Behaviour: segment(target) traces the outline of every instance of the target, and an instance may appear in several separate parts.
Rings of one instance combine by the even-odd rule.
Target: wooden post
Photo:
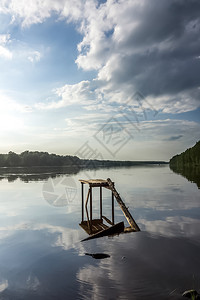
[[[114,195],[112,191],[112,223],[114,226]]]
[[[84,185],[85,184],[81,183],[82,187],[82,223],[84,220]]]
[[[90,218],[91,232],[92,230],[92,187],[90,184]]]
[[[92,231],[92,227],[91,229],[92,225],[90,221],[87,207],[88,202],[90,195],[90,189],[89,187],[88,192],[85,204],[86,214],[88,227],[90,230],[90,234]]]
[[[116,190],[113,183],[109,177],[107,180],[108,184],[116,199],[119,205],[122,210],[123,213],[131,227],[132,228],[136,231],[140,231],[140,229],[139,227],[133,218],[125,204],[122,200],[120,196]]]
[[[102,186],[100,186],[100,218],[102,221]]]

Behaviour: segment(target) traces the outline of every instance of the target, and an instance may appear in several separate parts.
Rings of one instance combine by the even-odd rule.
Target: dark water
[[[43,170],[43,174],[30,169],[25,176],[24,170],[1,170],[0,192],[0,299],[129,299],[184,299],[180,296],[185,290],[193,288],[200,291],[200,191],[195,183],[190,182],[184,177],[175,173],[166,166],[144,167],[121,168],[93,171],[83,171],[76,174],[55,170]],[[79,242],[88,235],[79,226],[81,219],[80,183],[77,179],[86,179],[91,178],[110,178],[114,181],[116,187],[142,231],[135,233],[122,234],[118,236],[102,238],[85,242]],[[111,217],[111,198],[110,191],[106,190],[103,194],[103,211],[106,216]],[[100,260],[94,259],[84,253],[107,253],[110,257]],[[93,214],[98,218],[98,194],[94,192]],[[125,219],[116,203],[115,208],[115,222]]]
[[[196,183],[199,189],[200,189],[200,166],[193,166],[195,165],[187,166],[182,166],[182,168],[177,168],[177,167],[172,165],[170,167],[175,173],[180,174],[186,178],[190,181]]]

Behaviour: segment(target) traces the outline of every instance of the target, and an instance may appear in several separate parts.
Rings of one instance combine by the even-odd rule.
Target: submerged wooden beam
[[[90,223],[89,225],[87,221],[84,221],[79,224],[87,233],[87,234],[92,235],[90,234],[95,234],[101,231],[109,228],[109,226],[103,223],[104,222],[100,219],[95,219],[93,220],[92,221],[92,230],[91,232]]]
[[[113,225],[114,225],[113,222],[110,221],[107,217],[102,215],[102,217],[108,224]]]
[[[118,234],[124,231],[124,222],[119,222],[121,223],[118,223],[112,226],[107,229],[105,229],[82,240],[83,241],[85,241],[93,239],[111,235]]]
[[[120,207],[121,208],[123,213],[131,227],[132,228],[136,231],[140,231],[140,229],[139,227],[133,218],[125,204],[122,200],[119,194],[116,190],[113,183],[109,177],[107,180],[109,187],[110,188],[118,203]]]

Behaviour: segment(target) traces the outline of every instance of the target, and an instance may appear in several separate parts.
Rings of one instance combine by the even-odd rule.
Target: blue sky
[[[0,121],[1,153],[6,153],[11,150],[19,153],[25,150],[47,151],[52,153],[77,155],[82,158],[90,158],[142,160],[168,160],[174,155],[193,145],[199,140],[200,124],[200,82],[200,20],[198,12],[200,8],[199,1],[185,1],[171,0],[167,1],[147,0],[96,1],[92,0],[38,0],[0,0]]]

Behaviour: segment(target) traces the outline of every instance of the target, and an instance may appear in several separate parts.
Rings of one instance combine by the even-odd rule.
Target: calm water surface
[[[190,182],[185,178],[175,173],[166,166],[140,167],[104,169],[93,171],[82,171],[77,174],[59,174],[55,171],[45,170],[39,174],[31,171],[28,175],[19,170],[15,171],[1,171],[0,179],[0,299],[135,299],[184,299],[180,296],[185,290],[193,288],[200,290],[200,191],[195,183]],[[109,177],[113,180],[118,191],[141,229],[142,232],[122,234],[118,236],[102,238],[85,242],[79,241],[88,236],[79,225],[81,218],[81,193],[79,179],[87,179],[88,177],[105,179]],[[105,190],[103,194],[103,214],[111,218],[111,191]],[[94,191],[93,215],[98,218],[99,201],[98,192]],[[103,253],[110,254],[109,258],[98,260],[84,254],[87,253]],[[116,202],[115,207],[115,222],[125,220]]]

